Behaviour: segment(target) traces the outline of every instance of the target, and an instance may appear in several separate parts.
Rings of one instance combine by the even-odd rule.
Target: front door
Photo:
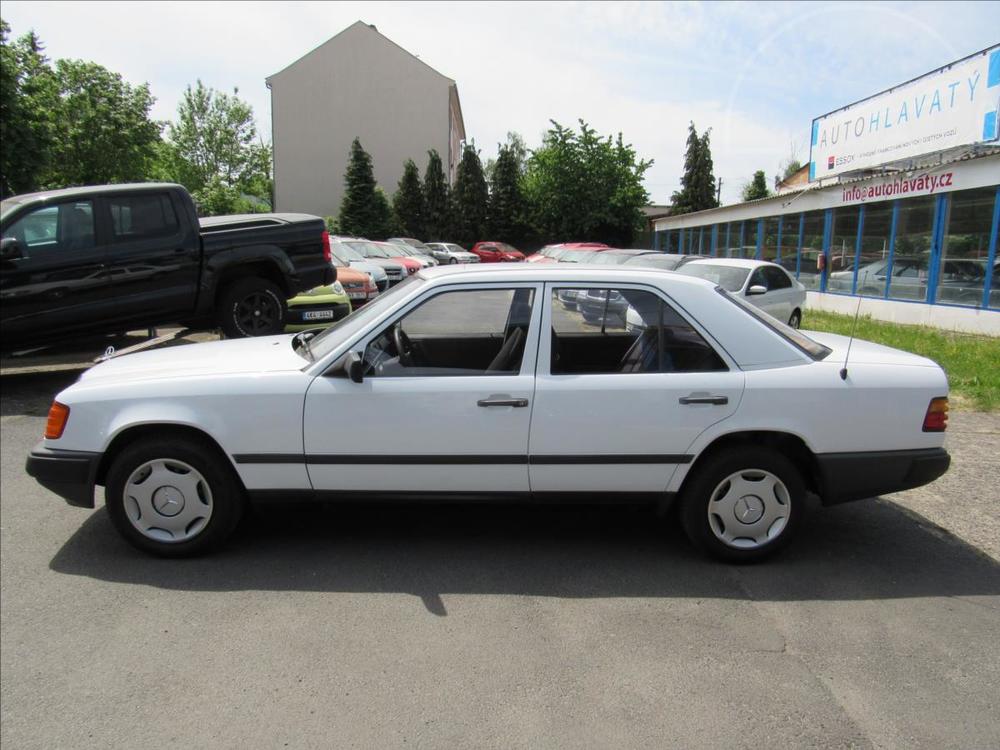
[[[532,493],[663,493],[677,466],[692,461],[687,449],[706,428],[734,414],[742,395],[745,376],[655,290],[634,285],[621,285],[614,289],[573,289],[589,302],[605,299],[604,313],[595,318],[562,303],[559,294],[571,285],[547,284],[529,448]]]
[[[315,379],[307,392],[304,419],[304,445],[310,478],[315,490],[354,494],[385,493],[435,496],[524,493],[528,492],[528,436],[534,390],[541,284],[465,284],[434,291],[416,300],[390,322],[367,334],[351,349],[364,359],[364,381],[358,384],[334,371]]]

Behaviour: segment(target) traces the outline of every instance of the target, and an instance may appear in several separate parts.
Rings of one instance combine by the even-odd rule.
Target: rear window
[[[800,331],[789,326],[758,308],[746,302],[738,295],[732,294],[717,286],[717,290],[725,298],[732,302],[809,356],[816,361],[824,360],[833,350],[811,339]]]
[[[681,267],[677,272],[709,280],[727,290],[735,292],[741,290],[751,269],[705,263],[690,263]]]

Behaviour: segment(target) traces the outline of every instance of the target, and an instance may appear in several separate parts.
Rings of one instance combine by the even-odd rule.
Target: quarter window
[[[644,290],[589,288],[560,288],[554,290],[552,298],[551,375],[659,373],[714,371],[727,369],[720,357],[702,337],[671,307],[655,294]]]

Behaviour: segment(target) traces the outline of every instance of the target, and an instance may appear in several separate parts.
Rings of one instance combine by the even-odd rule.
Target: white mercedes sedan
[[[659,270],[573,265],[446,266],[419,272],[325,331],[197,344],[127,355],[98,364],[55,398],[42,441],[29,455],[26,471],[73,506],[94,507],[95,485],[103,486],[107,511],[124,538],[144,551],[169,557],[202,553],[221,544],[231,533],[249,500],[416,499],[447,501],[497,500],[644,503],[664,509],[676,502],[685,531],[696,546],[727,561],[749,561],[769,555],[789,542],[801,520],[808,492],[830,505],[930,483],[946,471],[947,380],[941,368],[928,359],[855,339],[849,351],[847,337],[795,331],[708,281]],[[606,307],[590,318],[557,302],[563,290],[581,290],[589,307]],[[622,308],[639,314],[642,324],[626,328]]]

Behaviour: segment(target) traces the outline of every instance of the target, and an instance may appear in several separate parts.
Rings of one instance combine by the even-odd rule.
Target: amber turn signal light
[[[63,434],[70,412],[69,407],[54,400],[49,412],[44,437],[51,440],[59,439]]]
[[[931,400],[926,413],[922,428],[924,432],[942,432],[946,430],[947,426],[949,405],[948,407],[948,397],[939,397]]]

